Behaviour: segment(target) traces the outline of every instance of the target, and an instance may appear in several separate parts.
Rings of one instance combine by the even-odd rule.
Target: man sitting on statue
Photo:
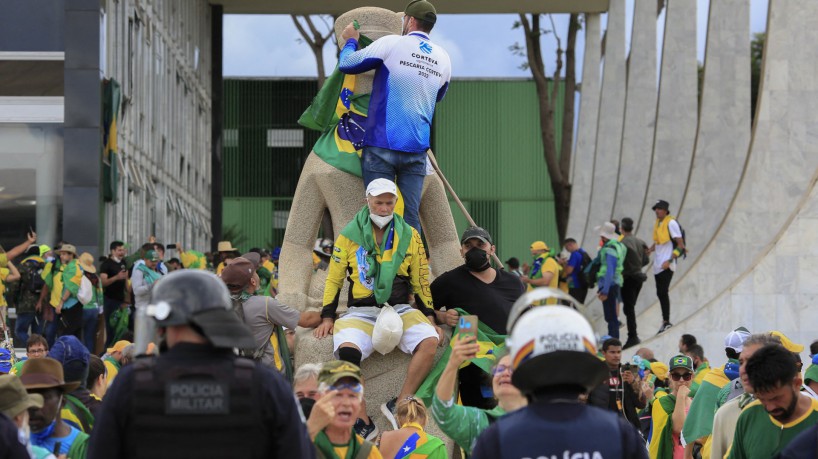
[[[394,416],[396,401],[414,394],[431,369],[436,347],[442,340],[442,331],[434,322],[434,312],[428,278],[428,261],[419,233],[394,212],[397,199],[397,188],[394,182],[379,177],[367,185],[366,196],[367,203],[336,239],[330,263],[323,299],[322,322],[313,333],[318,339],[333,333],[334,356],[357,365],[373,353],[373,331],[382,307],[389,303],[399,315],[403,324],[403,332],[398,345],[401,351],[412,355],[406,378],[398,396],[382,406],[381,410],[394,427],[398,427]],[[367,413],[363,402],[355,430],[365,438],[375,438],[377,430]],[[350,280],[348,312],[336,322],[336,311],[343,282],[347,276]],[[410,290],[414,293],[417,309],[408,304]]]

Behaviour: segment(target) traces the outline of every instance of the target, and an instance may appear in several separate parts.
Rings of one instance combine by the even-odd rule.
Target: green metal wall
[[[453,80],[444,102],[438,105],[433,128],[432,146],[442,170],[477,223],[492,232],[502,261],[514,255],[524,261],[530,258],[528,247],[533,240],[545,240],[550,246],[557,243],[553,198],[541,146],[537,100],[534,82],[527,80]],[[301,130],[296,121],[315,95],[315,79],[225,79],[224,226],[226,233],[235,235],[234,245],[244,250],[254,246],[279,246],[284,234],[283,227],[303,162],[318,136],[316,132],[303,130],[303,146],[269,147],[266,133],[270,129]],[[458,230],[462,231],[468,224],[453,201],[452,210]],[[559,117],[555,122],[558,143],[561,121]]]
[[[438,107],[435,117],[433,147],[441,169],[477,223],[487,229],[493,235],[499,256],[504,261],[514,255],[524,262],[530,258],[529,245],[536,240],[543,240],[551,247],[558,246],[553,197],[542,148],[536,90],[532,80],[481,80],[457,80],[452,83],[445,99]],[[468,225],[458,207],[452,202],[452,210],[458,230],[462,231]],[[555,121],[557,142],[561,143],[562,108],[560,104]],[[563,91],[561,86],[558,97],[562,101]]]

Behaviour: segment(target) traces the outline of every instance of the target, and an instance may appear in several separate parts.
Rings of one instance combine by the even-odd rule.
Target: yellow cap
[[[669,369],[667,365],[661,362],[651,362],[650,367],[651,373],[655,375],[659,379],[663,381],[667,380]]]
[[[530,249],[531,250],[544,250],[548,251],[549,249],[545,242],[541,241],[536,241],[531,244]]]
[[[801,352],[806,348],[802,345],[794,343],[789,339],[780,331],[772,331],[770,334],[779,338],[784,348],[793,353],[799,353]]]

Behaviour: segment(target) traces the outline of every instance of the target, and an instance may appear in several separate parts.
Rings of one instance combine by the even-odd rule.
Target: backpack
[[[584,249],[580,248],[578,249],[582,256],[582,260],[580,266],[580,273],[577,277],[579,280],[580,285],[576,286],[579,288],[588,288],[594,285],[592,283],[589,285],[585,276],[585,271],[588,267],[593,261],[589,254]]]
[[[597,278],[601,267],[601,263],[600,254],[602,251],[600,250],[596,257],[586,266],[582,273],[585,282],[588,288],[592,288],[596,283]]]
[[[77,296],[78,299],[83,306],[88,304],[92,300],[94,296],[94,287],[89,278],[83,274],[81,280],[79,290]]]
[[[42,277],[42,273],[45,267],[45,263],[40,262],[35,259],[29,259],[24,261],[21,267],[21,271],[25,270],[26,276],[24,287],[28,292],[35,294],[40,294],[45,283],[45,281]]]
[[[676,221],[679,227],[681,235],[681,238],[685,247],[685,250],[678,256],[686,259],[687,252],[686,248],[687,246],[686,237],[686,233],[684,229],[677,219]],[[674,238],[671,238],[673,249],[673,250],[677,250],[678,244]]]

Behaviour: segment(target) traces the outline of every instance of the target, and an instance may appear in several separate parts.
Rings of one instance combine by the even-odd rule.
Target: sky
[[[283,15],[226,15],[224,21],[224,77],[313,77],[317,75],[315,59],[307,44],[303,42],[290,17]],[[450,54],[453,78],[529,78],[530,72],[519,67],[525,58],[511,54],[508,47],[523,42],[522,30],[512,28],[518,17],[514,15],[464,15],[440,15],[431,36],[432,41],[442,46]],[[709,0],[697,0],[697,42],[698,60],[703,63]],[[750,0],[751,8],[750,20],[751,33],[763,32],[766,26],[768,0]],[[553,33],[542,36],[546,73],[553,73],[556,43]],[[565,43],[566,38],[568,15],[553,15],[556,31]],[[634,0],[626,0],[626,49],[629,49]],[[328,43],[324,49],[326,70],[329,74],[337,61],[333,44]],[[580,33],[577,40],[576,55],[578,80],[580,78],[584,45],[584,33]],[[664,20],[664,11],[657,20],[657,49],[661,51]],[[323,30],[328,30],[320,20],[315,24]],[[604,14],[601,23],[603,32],[607,21]],[[542,20],[541,25],[550,26],[549,20]]]

